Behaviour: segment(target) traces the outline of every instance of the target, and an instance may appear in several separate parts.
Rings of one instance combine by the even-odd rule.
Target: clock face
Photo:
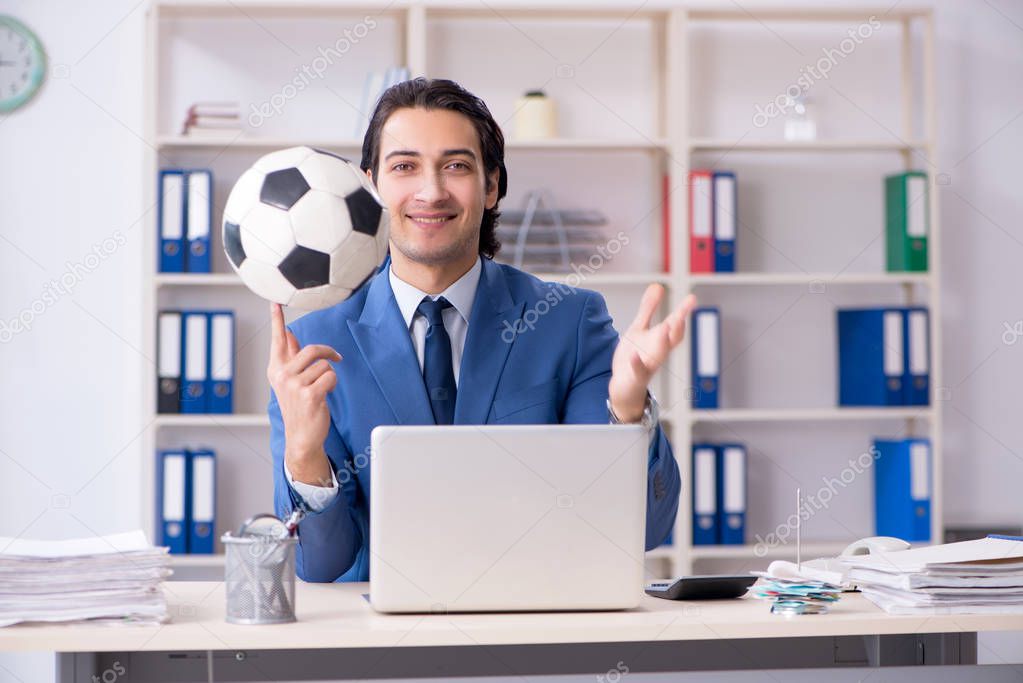
[[[27,27],[11,17],[0,14],[0,112],[13,111],[28,101],[38,90],[42,83],[46,65],[46,57],[40,41]]]

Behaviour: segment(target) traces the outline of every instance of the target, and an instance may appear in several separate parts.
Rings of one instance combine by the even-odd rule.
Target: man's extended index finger
[[[285,336],[285,326],[283,313],[281,305],[276,303],[270,303],[271,321],[271,354],[280,358],[287,358],[289,354],[287,351],[288,348]]]

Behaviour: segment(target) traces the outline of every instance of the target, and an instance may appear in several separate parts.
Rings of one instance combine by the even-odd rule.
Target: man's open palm
[[[664,296],[664,288],[658,284],[650,284],[644,293],[636,316],[627,329],[623,331],[612,361],[612,375],[609,387],[609,394],[615,414],[622,420],[635,422],[642,413],[650,380],[667,359],[670,352],[681,343],[684,336],[686,318],[697,302],[693,295],[687,296],[680,306],[657,324],[652,324],[652,320]]]

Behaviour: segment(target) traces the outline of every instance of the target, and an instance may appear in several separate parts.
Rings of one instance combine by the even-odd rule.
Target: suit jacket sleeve
[[[606,403],[611,372],[611,361],[620,337],[614,328],[603,297],[596,293],[588,293],[578,324],[577,351],[575,365],[564,405],[562,423],[606,423],[609,419]],[[658,424],[652,435],[649,448],[646,532],[646,549],[651,550],[664,542],[675,524],[681,486],[679,471],[670,443]]]
[[[285,520],[296,507],[303,507],[307,516],[299,523],[296,568],[298,577],[308,582],[333,582],[352,566],[362,542],[362,535],[355,516],[358,482],[350,453],[332,423],[324,447],[339,485],[338,493],[318,512],[311,510],[304,502],[301,495],[288,483],[284,468],[285,435],[282,417],[276,395],[271,391],[268,410],[271,426],[271,444],[274,472],[274,498],[276,515]]]

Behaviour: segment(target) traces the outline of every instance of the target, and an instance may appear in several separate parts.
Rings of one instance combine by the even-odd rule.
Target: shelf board
[[[599,152],[610,151],[656,151],[667,150],[670,144],[664,139],[647,139],[627,140],[558,138],[545,140],[520,140],[510,139],[506,141],[505,147],[506,151],[519,150],[525,150],[591,151]]]
[[[692,546],[689,555],[694,559],[751,559],[762,560],[782,558],[795,558],[796,553],[795,544],[790,544],[766,548],[766,552],[758,555],[756,551],[758,546],[753,544],[739,545],[724,545]],[[826,541],[804,542],[801,547],[802,559],[808,560],[823,557],[833,557],[838,555],[848,546],[850,542]]]
[[[192,137],[177,135],[158,136],[156,142],[160,149],[217,149],[232,148],[240,150],[272,150],[304,145],[315,148],[361,152],[363,140],[342,138],[313,140],[268,137],[264,138],[242,134],[241,136],[227,135],[220,137]],[[506,140],[505,151],[585,151],[600,152],[623,151],[659,151],[668,149],[668,142],[663,139],[616,140],[579,138],[559,138],[542,140]]]
[[[931,273],[926,272],[914,273],[886,272],[884,273],[842,273],[837,275],[825,273],[704,273],[686,275],[692,285],[705,286],[778,285],[810,285],[816,283],[827,285],[895,285],[930,284]]]
[[[269,426],[269,417],[264,413],[251,414],[164,414],[156,416],[152,423],[157,427],[264,427]]]
[[[618,285],[644,285],[652,283],[660,283],[667,286],[671,284],[671,275],[664,273],[595,273],[595,274],[577,278],[578,282],[575,286],[586,288],[597,286]],[[544,281],[565,282],[575,273],[532,273],[537,277]]]
[[[919,140],[902,142],[898,140],[819,140],[802,142],[779,140],[758,141],[754,140],[737,140],[706,138],[692,138],[689,143],[690,150],[694,152],[710,151],[775,152],[900,152],[921,149],[928,145],[925,141]]]
[[[873,17],[880,16],[889,21],[904,19],[920,18],[931,16],[932,12],[929,8],[915,8],[897,9],[893,7],[869,7],[865,8],[759,8],[748,10],[744,8],[713,8],[688,10],[688,19],[696,21],[753,21],[757,22],[774,21],[809,22],[865,22]]]
[[[886,419],[928,419],[932,417],[932,409],[929,405],[918,407],[869,407],[865,408],[853,407],[839,407],[816,409],[706,409],[690,410],[689,415],[690,422],[735,422],[846,421]]]
[[[157,286],[220,286],[231,287],[244,286],[242,280],[234,273],[162,273],[153,277]],[[597,273],[579,278],[578,287],[617,285],[643,285],[656,282],[666,285],[671,283],[671,275],[664,273]],[[536,277],[546,281],[565,282],[574,273],[535,273]]]
[[[370,14],[374,16],[390,16],[401,18],[408,2],[392,2],[386,5],[378,2],[348,3],[335,0],[298,0],[294,2],[287,0],[234,0],[227,2],[220,0],[157,0],[152,4],[159,8],[161,18],[235,18],[251,21],[253,17],[265,18],[276,17],[291,19],[298,17],[322,18],[327,17]]]
[[[227,148],[242,150],[254,150],[269,151],[298,146],[306,146],[330,150],[361,151],[362,139],[331,139],[311,140],[267,137],[263,138],[242,134],[241,136],[229,135],[222,137],[191,137],[178,135],[166,136],[157,136],[156,143],[159,149],[212,149],[221,150]]]
[[[157,286],[242,286],[243,282],[238,275],[233,273],[161,273],[154,276],[154,281]]]

